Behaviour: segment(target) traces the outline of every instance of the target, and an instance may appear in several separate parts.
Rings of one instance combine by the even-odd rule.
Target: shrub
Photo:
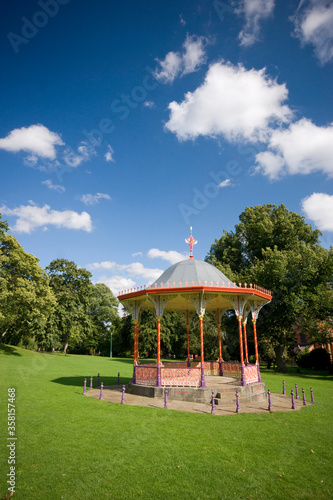
[[[330,362],[330,356],[327,350],[322,348],[316,348],[310,352],[310,361],[311,367],[315,370],[327,370],[329,366]]]

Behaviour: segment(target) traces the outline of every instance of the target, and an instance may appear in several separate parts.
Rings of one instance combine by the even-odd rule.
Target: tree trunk
[[[68,342],[66,342],[64,348],[64,353],[67,354],[68,344]]]
[[[285,373],[289,370],[287,370],[286,361],[286,348],[284,345],[280,345],[276,347],[275,346],[276,361],[275,359],[276,365],[276,371],[279,372]]]

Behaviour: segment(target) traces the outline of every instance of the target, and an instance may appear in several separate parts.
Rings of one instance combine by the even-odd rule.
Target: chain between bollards
[[[295,405],[294,392],[295,391],[291,390],[292,403],[292,407],[290,407],[294,410],[296,409]]]
[[[269,388],[268,390],[268,411],[272,411],[273,409],[273,407],[271,401],[271,392]]]
[[[212,392],[212,396],[211,409],[211,414],[215,414],[215,396],[214,392]]]
[[[240,409],[239,400],[239,393],[240,392],[236,391],[236,413],[241,413]]]
[[[87,380],[85,377],[84,382],[84,386],[83,395],[86,395],[86,386]]]
[[[99,399],[102,400],[103,400],[103,381],[101,384],[100,391],[100,395]]]
[[[125,404],[125,385],[123,385],[122,392],[121,404]]]
[[[311,404],[315,404],[314,398],[313,395],[313,391],[312,387],[310,387],[311,397]]]
[[[168,407],[168,390],[169,389],[165,388],[164,395],[164,408],[167,409]]]
[[[305,397],[305,392],[304,388],[302,388],[303,402],[303,406],[306,406],[307,405]]]

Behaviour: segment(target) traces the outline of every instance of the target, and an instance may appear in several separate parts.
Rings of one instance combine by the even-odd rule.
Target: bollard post
[[[213,391],[212,393],[212,397],[211,410],[211,414],[215,414],[215,395]]]
[[[169,389],[165,388],[164,395],[164,408],[167,409],[168,407],[168,390]]]
[[[99,399],[102,400],[103,400],[103,381],[101,384],[100,391],[100,395]]]
[[[298,386],[299,385],[295,384],[295,391],[296,399],[299,399]]]
[[[100,376],[99,372],[98,374],[97,381],[97,387],[96,385],[97,389],[100,385],[100,380],[99,382]]]
[[[240,392],[236,391],[236,413],[241,413],[240,409],[239,400],[239,393]]]
[[[122,392],[121,404],[125,404],[125,385],[123,385]]]
[[[86,395],[86,386],[87,380],[85,377],[84,382],[84,386],[83,395]]]
[[[290,407],[294,410],[296,409],[295,405],[294,392],[295,391],[291,390],[292,402],[292,407]]]
[[[118,371],[118,379],[117,384],[119,385],[120,374]]]
[[[273,409],[271,401],[271,393],[269,388],[268,391],[268,411],[272,411]]]
[[[311,395],[311,404],[315,404],[315,403],[313,395],[313,391],[312,387],[310,387]]]
[[[93,388],[93,378],[91,375],[90,380],[90,390],[94,389]]]
[[[283,395],[286,395],[285,382],[285,380],[283,380]]]
[[[303,406],[306,406],[307,405],[305,397],[305,392],[304,388],[302,388],[303,400]]]

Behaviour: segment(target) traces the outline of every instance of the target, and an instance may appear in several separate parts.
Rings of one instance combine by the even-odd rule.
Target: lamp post
[[[110,346],[110,358],[112,358],[112,328],[111,330],[112,323],[111,321],[107,322],[103,321],[105,322],[103,322],[105,327],[108,333],[109,332],[111,328]]]

